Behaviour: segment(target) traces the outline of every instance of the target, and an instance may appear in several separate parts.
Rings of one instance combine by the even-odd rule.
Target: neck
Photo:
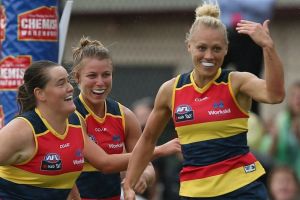
[[[200,88],[202,88],[206,85],[212,80],[213,80],[213,79],[215,75],[213,76],[205,76],[201,75],[198,73],[197,72],[195,69],[192,73],[193,78],[196,85]]]
[[[85,103],[93,113],[97,115],[99,117],[104,117],[105,115],[105,104],[106,106],[105,100],[102,101],[97,103],[97,104],[91,102],[86,98],[83,96],[82,97]]]
[[[65,115],[61,114],[61,115],[54,111],[46,107],[40,106],[37,107],[41,115],[49,124],[57,133],[62,134],[65,132],[66,128],[66,121],[68,117],[68,115]]]

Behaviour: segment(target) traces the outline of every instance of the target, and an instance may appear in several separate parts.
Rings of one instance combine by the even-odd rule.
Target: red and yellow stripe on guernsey
[[[71,189],[74,185],[75,180],[77,179],[80,173],[79,171],[70,172],[53,176],[46,175],[33,173],[11,166],[9,166],[9,170],[5,170],[5,166],[1,167],[0,168],[0,173],[1,177],[15,183],[20,184],[27,184],[43,188],[67,189]],[[70,180],[68,181],[65,180]]]
[[[240,156],[235,157],[230,159],[207,166],[199,167],[194,166],[184,167],[180,175],[180,183],[181,181],[180,194],[181,196],[196,197],[213,197],[228,193],[246,185],[255,180],[260,176],[266,173],[261,165],[251,153],[248,154]],[[247,173],[245,167],[251,165],[255,165],[255,171],[251,171],[251,173]],[[241,179],[235,179],[240,176],[244,177]]]

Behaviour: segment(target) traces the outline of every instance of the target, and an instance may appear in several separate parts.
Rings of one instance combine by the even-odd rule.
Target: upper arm
[[[131,152],[141,135],[142,131],[139,123],[138,120],[132,111],[127,108],[123,106],[124,113],[125,117],[125,144],[126,150],[127,152]]]
[[[25,161],[32,157],[35,150],[35,142],[32,129],[30,125],[24,120],[19,118],[16,118],[9,123],[0,130],[0,165],[4,165],[17,164]]]
[[[234,92],[236,96],[243,96],[243,95],[249,98],[256,100],[257,102],[268,103],[272,103],[272,99],[269,98],[265,80],[259,78],[253,74],[246,72],[232,72],[231,77],[232,87]]]

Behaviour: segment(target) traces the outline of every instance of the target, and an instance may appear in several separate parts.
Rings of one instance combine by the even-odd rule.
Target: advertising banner
[[[0,73],[0,102],[3,111],[2,116],[5,125],[18,114],[17,97],[17,89],[23,82],[23,78],[24,72],[33,61],[40,60],[50,60],[56,62],[58,61],[59,24],[58,5],[58,0],[6,0],[2,0],[2,3],[0,11],[0,38],[1,42]]]

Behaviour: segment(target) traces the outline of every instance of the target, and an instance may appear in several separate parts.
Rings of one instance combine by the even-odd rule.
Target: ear
[[[73,72],[72,77],[75,79],[73,79],[78,85],[80,81],[80,76],[79,72]]]
[[[229,44],[227,44],[226,47],[224,55],[225,57],[227,55],[228,51]]]
[[[43,90],[39,88],[35,88],[34,91],[35,98],[39,101],[45,101],[46,100],[46,96],[44,90]]]
[[[186,42],[186,46],[189,53],[191,52],[191,46],[189,42]]]

